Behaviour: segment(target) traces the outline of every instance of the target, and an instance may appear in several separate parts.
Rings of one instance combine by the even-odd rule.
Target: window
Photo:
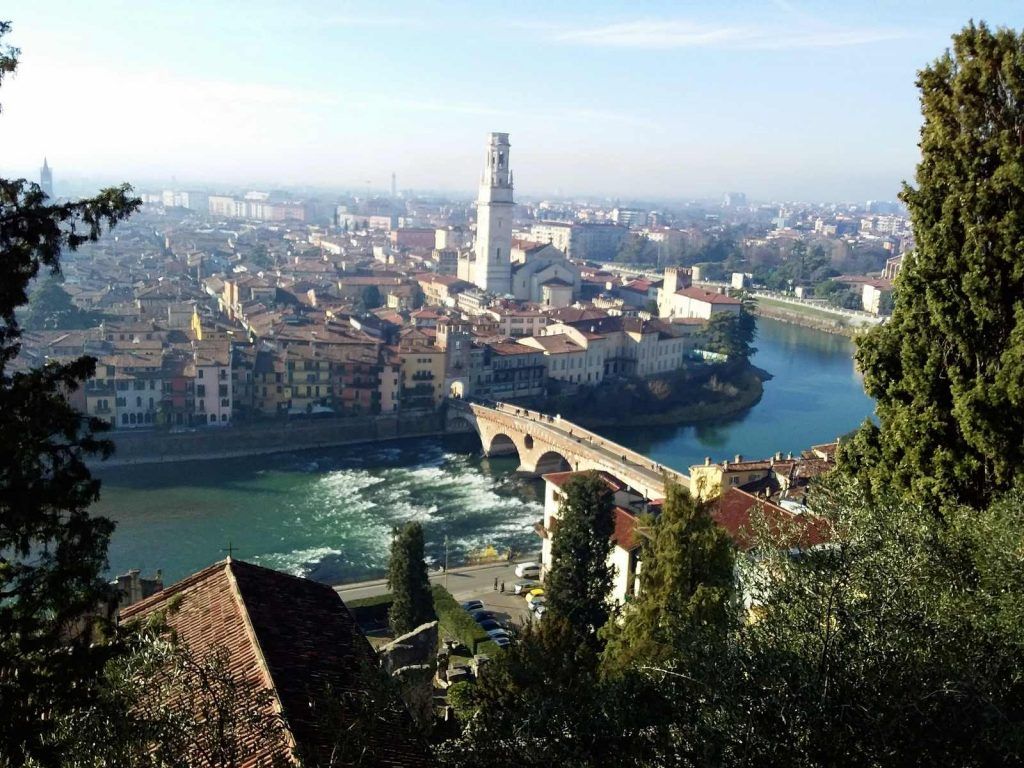
[[[136,407],[142,407],[142,398],[140,397],[136,397]]]
[[[128,415],[126,414],[122,414],[121,417],[121,421],[123,425],[127,425],[128,423]]]
[[[737,476],[734,476],[730,478],[730,484],[733,485],[739,485],[739,480],[741,479]]]
[[[198,370],[198,378],[200,378],[200,379],[204,378],[204,369],[200,368]]]
[[[205,389],[205,385],[197,385],[196,390],[196,395],[200,398],[204,398],[206,394]]]
[[[221,416],[221,420],[222,422],[226,422],[227,420],[227,414],[222,414]]]
[[[215,423],[216,421],[216,416],[215,414],[211,414],[210,413],[209,418],[210,423]]]

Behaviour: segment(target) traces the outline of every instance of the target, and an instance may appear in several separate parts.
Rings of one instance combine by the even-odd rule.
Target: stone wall
[[[186,432],[171,432],[164,430],[116,431],[107,434],[115,443],[115,455],[102,466],[115,466],[255,455],[326,447],[399,438],[443,434],[445,421],[439,412],[398,417],[392,415],[325,419],[320,420],[284,419],[247,424],[235,424],[224,427],[201,427]]]

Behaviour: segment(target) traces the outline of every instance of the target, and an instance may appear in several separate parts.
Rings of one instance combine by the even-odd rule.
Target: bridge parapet
[[[455,413],[473,426],[479,434],[486,455],[516,451],[520,459],[522,471],[537,473],[549,465],[552,458],[561,458],[574,470],[601,470],[615,476],[649,498],[663,498],[667,481],[673,481],[689,488],[689,478],[684,474],[653,461],[648,457],[605,438],[558,416],[552,416],[508,403],[472,401],[449,401],[455,404]]]

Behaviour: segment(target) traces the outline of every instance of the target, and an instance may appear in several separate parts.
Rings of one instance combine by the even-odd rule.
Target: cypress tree
[[[592,472],[572,477],[564,486],[559,511],[560,515],[552,546],[552,565],[545,582],[546,609],[554,616],[565,620],[588,641],[596,641],[598,631],[607,621],[609,614],[608,600],[615,571],[608,561],[612,545],[610,538],[614,531],[614,517],[610,488],[600,474]]]
[[[687,490],[676,484],[668,486],[662,512],[652,523],[643,546],[639,596],[624,608],[621,622],[607,625],[608,642],[602,662],[608,672],[615,672],[637,663],[661,664],[671,659],[684,660],[695,646],[724,638],[734,616],[734,548],[726,532],[711,519],[706,506],[693,500]]]
[[[388,585],[393,597],[393,602],[389,612],[389,624],[396,636],[410,631],[423,624],[436,620],[424,556],[424,535],[420,523],[410,522],[400,529],[395,530],[392,542],[388,572]]]
[[[859,340],[857,358],[868,394],[876,400],[880,429],[867,423],[845,454],[848,467],[876,490],[891,483],[901,494],[934,507],[956,499],[979,509],[1024,472],[1024,82],[1024,38],[1014,31],[971,24],[953,37],[953,50],[920,72],[917,80],[924,118],[915,187],[905,184],[901,197],[910,210],[916,243],[896,281],[892,319]]]
[[[106,424],[78,413],[65,398],[94,373],[95,359],[88,357],[25,371],[12,365],[20,350],[21,329],[14,311],[26,303],[29,283],[43,268],[58,276],[61,253],[98,238],[102,230],[128,216],[138,205],[126,185],[74,203],[50,204],[38,185],[23,180],[0,179],[0,724],[0,763],[55,764],[64,754],[64,744],[56,723],[76,718],[99,698],[100,671],[112,648],[98,642],[89,617],[102,607],[110,592],[102,578],[112,521],[88,515],[88,507],[98,497],[99,482],[91,476],[84,458],[110,452],[111,445],[97,437]],[[16,70],[18,51],[1,43],[11,25],[0,21],[0,80]]]

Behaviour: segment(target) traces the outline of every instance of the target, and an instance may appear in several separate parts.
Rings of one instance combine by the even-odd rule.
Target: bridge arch
[[[490,456],[521,454],[519,446],[513,438],[504,433],[496,433],[491,438],[489,445],[485,445],[485,455]]]
[[[562,453],[554,449],[550,449],[541,453],[534,459],[532,468],[525,467],[526,461],[524,458],[524,469],[527,469],[535,474],[540,475],[557,472],[569,471],[573,469],[572,465]]]

